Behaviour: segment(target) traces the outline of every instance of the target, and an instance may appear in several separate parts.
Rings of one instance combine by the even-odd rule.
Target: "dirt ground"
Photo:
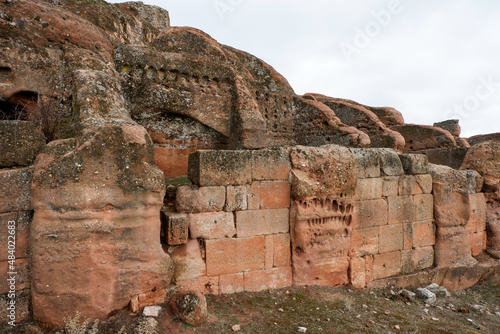
[[[201,333],[244,333],[298,333],[305,329],[307,333],[463,333],[500,333],[500,278],[492,278],[469,289],[454,292],[448,297],[438,297],[436,305],[427,305],[422,301],[411,302],[397,295],[398,290],[361,290],[344,287],[339,288],[317,287],[298,287],[254,293],[245,292],[231,295],[217,296],[207,296],[209,318],[201,327],[192,327],[183,323],[170,313],[169,305],[163,305],[165,311],[157,320],[159,324],[158,333],[178,333],[182,334]],[[125,310],[119,312],[100,324],[98,333],[128,333],[155,333],[136,329],[142,318]],[[12,331],[8,328],[0,331],[0,333],[55,333],[59,329],[40,324],[25,324]]]

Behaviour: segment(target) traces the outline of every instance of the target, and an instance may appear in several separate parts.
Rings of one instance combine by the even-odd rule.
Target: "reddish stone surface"
[[[416,213],[415,203],[412,199],[412,197],[407,195],[407,196],[387,197],[388,205],[388,224],[398,224],[407,222],[411,222],[415,221]]]
[[[470,178],[467,172],[456,171],[446,166],[434,165],[430,164],[430,169],[433,179],[433,185],[435,216],[435,220],[437,228],[436,234],[435,257],[435,262],[437,266],[471,266],[476,264],[476,260],[472,257],[467,235],[466,226],[469,219],[470,211],[469,193],[475,193],[476,187],[476,179]]]
[[[199,238],[206,239],[213,239],[230,238],[236,235],[236,231],[233,212],[210,212],[208,213],[189,214],[189,227],[190,237],[193,239]]]
[[[247,200],[248,206],[248,210],[259,210],[260,208],[261,202],[260,198],[261,186],[260,188],[261,183],[259,181],[255,181],[250,185]]]
[[[355,185],[354,155],[346,148],[333,145],[318,148],[314,147],[294,147],[291,152],[292,174],[292,195],[294,199],[304,198],[314,196],[332,195],[338,198],[345,197],[352,197],[354,193]]]
[[[153,291],[146,293],[132,296],[130,303],[130,308],[132,312],[137,313],[145,307],[147,306],[151,306],[165,303],[168,293],[168,291],[164,289],[158,289],[160,290]]]
[[[423,190],[419,183],[418,184],[417,180],[415,176],[408,176],[404,175],[406,176],[401,176],[399,180],[398,194],[401,196],[407,195],[422,194]],[[432,180],[431,183],[432,185]]]
[[[225,187],[208,187],[186,186],[181,186],[177,188],[176,201],[176,208],[178,212],[192,213],[209,212],[222,211],[224,207],[226,199],[226,191]]]
[[[374,178],[362,179],[358,178],[356,181],[355,196],[357,200],[361,200],[376,199],[381,198],[383,193],[383,180],[380,178]]]
[[[373,268],[373,277],[376,281],[376,279],[384,278],[392,276],[397,275],[401,272],[401,251],[396,251],[394,252],[374,255]]]
[[[455,139],[448,131],[438,127],[422,125],[406,124],[405,125],[395,126],[392,129],[400,133],[405,138],[405,145],[404,152],[416,152],[423,153],[425,150],[437,148],[453,148],[458,147]]]
[[[464,226],[444,226],[442,227],[438,226],[436,233],[435,260],[436,266],[441,267],[468,266],[474,265],[477,261],[472,257],[467,234]]]
[[[371,143],[371,147],[385,147],[392,148],[398,151],[403,149],[405,142],[402,135],[390,129],[368,108],[353,101],[331,98],[317,94],[313,96],[319,101],[323,103],[333,110],[343,123],[360,128],[361,129],[370,136]]]
[[[482,232],[474,233],[469,234],[469,244],[471,248],[471,252],[472,256],[477,256],[486,249],[487,245],[487,235],[485,231]]]
[[[370,200],[356,201],[354,204],[354,210],[352,218],[352,225],[354,229],[367,228],[379,226],[386,225],[388,221],[388,217],[387,202],[383,199],[377,199],[375,200]]]
[[[188,176],[194,184],[201,186],[212,186],[241,185],[250,184],[252,179],[252,168],[251,161],[252,153],[249,151],[215,151],[201,150],[190,155],[189,159]]]
[[[500,166],[500,156],[498,153],[500,150],[500,141],[484,141],[477,144],[470,148],[465,158],[461,169],[471,169],[479,172],[484,179],[484,183],[482,188],[486,201],[487,206],[486,213],[486,219],[487,239],[488,247],[487,252],[496,258],[500,258]],[[481,212],[473,210],[478,208],[478,199],[472,199],[471,205],[475,206],[471,212],[473,219],[478,219],[478,223],[482,221]],[[480,225],[482,229],[482,223]]]
[[[168,245],[179,245],[187,243],[189,235],[189,219],[187,214],[179,214],[168,212],[162,212],[163,216],[164,229],[166,229],[166,240],[165,240]]]
[[[264,210],[257,210],[237,211],[235,215],[236,223],[236,229],[238,238],[244,238],[258,235],[262,235],[284,233],[288,233],[290,228],[289,225],[289,209],[266,209]]]
[[[417,270],[416,271],[432,267],[434,263],[434,248],[431,246],[427,246],[425,247],[419,247],[414,249],[412,253],[412,259],[414,266],[414,270]]]
[[[174,277],[175,282],[179,282],[201,277],[206,276],[207,272],[206,264],[202,256],[200,246],[198,240],[194,239],[195,240],[189,240],[186,244],[175,247],[171,254],[175,266]]]
[[[432,220],[434,217],[434,198],[432,194],[421,194],[413,196],[413,200],[415,204],[416,213],[415,214],[415,221],[421,221]]]
[[[286,208],[290,207],[290,196],[291,188],[289,183],[285,181],[264,181],[260,183],[260,208],[263,209]]]
[[[403,249],[403,224],[392,224],[394,225],[379,226],[379,253],[386,253],[390,252],[399,251]]]
[[[226,202],[224,206],[224,211],[239,211],[248,209],[248,205],[250,193],[250,187],[246,185],[244,186],[226,186]]]
[[[352,228],[353,202],[348,198],[340,199],[336,195],[304,198],[293,202],[291,214],[292,259],[294,274],[294,284],[338,285],[348,281],[347,270],[349,265],[347,256],[350,248],[350,236]]]
[[[83,315],[92,319],[106,317],[111,311],[126,307],[130,301],[130,296],[164,288],[169,284],[173,273],[173,261],[163,250],[160,243],[160,210],[163,203],[164,189],[163,175],[154,163],[152,148],[144,128],[134,125],[106,125],[92,130],[86,130],[78,146],[68,145],[67,141],[51,142],[37,159],[34,168],[31,192],[33,207],[35,211],[30,233],[31,260],[33,278],[32,287],[32,302],[35,319],[61,324],[63,317],[74,316],[74,310],[78,309]],[[46,254],[60,254],[56,257],[46,256]]]
[[[244,280],[244,275],[242,271],[241,273],[222,275],[219,276],[220,292],[222,294],[231,294],[245,291]]]
[[[214,276],[208,277],[204,276],[206,277],[202,277],[184,281],[176,282],[176,289],[180,292],[194,292],[202,294],[212,294],[216,295],[220,294],[219,283],[219,276]]]
[[[252,179],[257,181],[268,180],[288,180],[290,168],[290,161],[288,149],[278,148],[280,149],[274,148],[273,149],[257,150],[252,153]]]
[[[282,267],[280,268],[275,268],[258,271],[249,271],[244,273],[244,291],[256,292],[265,290],[270,289],[279,289],[287,287],[292,285],[292,267]]]
[[[366,264],[364,258],[359,258],[359,257],[350,260],[349,271],[349,278],[350,282],[354,287],[359,288],[364,288],[366,284]]]
[[[426,222],[414,222],[412,225],[412,233],[413,239],[412,243],[415,248],[419,247],[432,246],[435,244],[435,225],[431,220]]]
[[[386,197],[391,196],[396,196],[398,195],[399,187],[399,177],[395,176],[384,176],[383,179],[382,196]]]
[[[349,256],[352,258],[376,254],[379,252],[379,227],[372,227],[374,228],[353,229],[351,235],[351,243],[350,247]]]
[[[251,270],[262,270],[265,266],[265,236],[255,236],[257,237],[230,239],[206,240],[206,256],[207,272],[208,276],[231,274]]]
[[[286,267],[291,265],[291,243],[290,234],[286,233],[287,234],[277,234],[273,236],[273,263],[274,267]]]

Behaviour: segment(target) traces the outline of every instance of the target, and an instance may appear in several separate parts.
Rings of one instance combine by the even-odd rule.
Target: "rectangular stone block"
[[[265,236],[257,236],[250,238],[226,239],[206,240],[206,253],[207,275],[210,276],[230,274],[247,271],[251,271],[264,269],[265,265]]]
[[[31,204],[30,185],[32,173],[31,168],[25,167],[27,168],[5,169],[0,169],[0,213],[5,213],[15,211],[27,211],[31,210]]]
[[[486,227],[486,201],[483,193],[478,193],[474,194],[469,194],[469,199],[470,207],[468,225],[470,224],[476,228],[473,232],[481,232],[485,231]]]
[[[184,244],[188,241],[189,233],[189,219],[187,214],[180,214],[162,211],[162,221],[164,225],[164,229],[166,232],[166,243],[170,245],[179,245]]]
[[[176,199],[176,210],[179,212],[190,213],[211,212],[222,211],[226,201],[226,188],[221,186],[215,187],[202,187],[185,185],[177,188]]]
[[[211,212],[207,213],[189,214],[189,229],[191,238],[194,239],[200,238],[205,239],[212,239],[231,238],[236,235],[236,230],[234,220],[234,216],[232,212]]]
[[[207,275],[206,264],[203,258],[199,241],[195,239],[190,239],[186,244],[172,248],[171,257],[175,264],[174,279],[176,282],[189,280],[205,276]]]
[[[375,150],[365,149],[351,148],[350,151],[354,154],[355,158],[356,176],[359,178],[371,178],[380,176],[380,166],[379,157]]]
[[[399,180],[398,193],[400,196],[407,195],[422,194],[423,192],[421,188],[417,182],[416,177],[411,175],[400,176]]]
[[[291,265],[291,247],[290,234],[286,233],[287,234],[279,234],[273,235],[274,241],[273,247],[274,251],[273,256],[273,263],[274,267],[286,267]]]
[[[401,274],[409,274],[413,272],[414,272],[413,254],[413,250],[411,249],[409,250],[403,250],[401,254],[401,261],[402,265],[401,270]]]
[[[29,229],[32,218],[32,211],[24,211],[20,212],[15,212],[0,214],[0,261],[4,261],[8,260],[9,242],[12,247],[15,243],[15,255],[17,259],[25,258],[29,258],[30,255],[29,250]]]
[[[197,293],[218,295],[220,294],[219,283],[219,276],[215,276],[213,277],[202,277],[195,279],[185,281],[177,282],[176,287],[178,292],[193,292]]]
[[[415,221],[422,221],[433,220],[434,216],[434,198],[432,194],[421,194],[413,196],[413,200],[415,204]]]
[[[374,255],[373,268],[373,276],[374,280],[388,277],[400,274],[401,270],[401,251],[394,252]]]
[[[359,178],[356,180],[355,197],[358,200],[378,199],[382,197],[383,191],[383,180],[380,178],[371,178],[361,179]]]
[[[431,245],[426,247],[419,247],[414,249],[413,251],[412,258],[414,265],[414,269],[417,270],[421,270],[425,269],[430,268],[433,266],[434,262],[434,249]]]
[[[261,201],[260,197],[261,193],[261,182],[257,181],[254,181],[249,187],[249,191],[247,199],[248,206],[248,210],[259,210],[261,205]]]
[[[247,185],[243,186],[226,186],[226,202],[224,206],[224,210],[229,212],[234,211],[240,211],[248,209],[248,199],[250,191],[249,192],[250,186]]]
[[[420,175],[415,175],[415,178],[423,194],[431,194],[433,186],[432,180],[432,176],[429,174],[422,174]]]
[[[413,246],[414,248],[419,247],[433,246],[435,243],[435,225],[431,220],[426,222],[416,222],[412,224]]]
[[[387,202],[383,199],[378,199],[374,200],[367,200],[355,201],[352,221],[352,225],[353,229],[376,227],[377,226],[386,225],[388,221]]]
[[[244,275],[242,272],[240,273],[225,275],[219,275],[219,289],[221,294],[230,294],[242,292],[244,291]]]
[[[416,212],[415,205],[411,197],[412,196],[399,196],[395,197],[388,197],[388,224],[396,224],[415,221]]]
[[[290,159],[288,150],[283,148],[268,148],[270,149],[257,150],[252,152],[252,180],[288,180],[290,168]]]
[[[289,232],[289,209],[268,209],[264,210],[258,210],[236,211],[236,221],[237,237],[242,238],[260,235],[287,233]]]
[[[137,294],[132,296],[129,305],[130,309],[133,313],[137,313],[143,309],[147,306],[162,304],[166,302],[167,297],[168,293],[166,289],[156,289],[158,290],[148,292],[141,294]]]
[[[352,258],[359,257],[367,255],[377,254],[379,249],[379,227],[372,227],[374,228],[357,229],[353,229],[351,233],[351,248],[349,254]]]
[[[260,185],[260,209],[286,208],[290,207],[290,194],[291,190],[290,185],[287,181],[262,181]]]
[[[413,223],[404,223],[402,224],[403,228],[403,249],[406,250],[411,250],[413,247]]]
[[[234,150],[230,151],[216,150],[200,150],[189,155],[188,166],[188,176],[193,183],[200,186],[214,186],[241,185],[250,184],[252,180],[252,151],[240,151]]]
[[[292,267],[281,267],[279,268],[274,268],[265,270],[257,271],[250,271],[244,273],[244,290],[247,291],[254,292],[263,291],[269,289],[279,289],[287,287],[292,286]]]
[[[383,176],[382,196],[386,197],[391,196],[396,196],[398,195],[399,185],[399,177],[397,176],[385,176],[384,178]]]
[[[354,287],[362,289],[365,287],[366,283],[366,266],[365,259],[361,257],[357,257],[359,258],[354,258],[350,260],[349,272],[349,276],[350,282]]]
[[[424,174],[428,173],[428,159],[426,155],[422,154],[398,154],[401,161],[404,172],[408,175]]]
[[[403,234],[403,224],[392,224],[394,225],[379,226],[379,253],[386,253],[390,252],[399,251],[403,249],[403,241],[404,243]]]
[[[398,154],[391,149],[387,149],[381,148],[383,149],[375,149],[378,154],[380,163],[381,175],[384,176],[396,176],[403,175],[404,173],[403,167],[398,155]]]
[[[365,275],[366,277],[366,284],[367,284],[371,283],[374,279],[374,255],[364,256],[366,267]]]
[[[268,269],[273,268],[274,264],[274,236],[272,235],[266,235],[265,238],[265,269]]]

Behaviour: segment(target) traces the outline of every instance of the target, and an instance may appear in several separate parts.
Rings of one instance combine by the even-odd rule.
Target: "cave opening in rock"
[[[34,92],[30,91],[23,91],[16,93],[5,100],[0,100],[0,120],[29,120],[29,114],[36,108],[38,101],[38,94]]]

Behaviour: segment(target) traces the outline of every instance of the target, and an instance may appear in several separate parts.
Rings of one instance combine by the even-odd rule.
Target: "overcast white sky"
[[[190,26],[203,30],[219,42],[248,52],[262,59],[287,78],[297,94],[309,92],[321,93],[333,97],[347,98],[372,106],[391,106],[402,112],[406,122],[429,125],[447,119],[460,119],[463,137],[486,133],[500,132],[500,0],[452,0],[430,1],[387,0],[146,0],[142,1],[168,9],[172,26]]]

